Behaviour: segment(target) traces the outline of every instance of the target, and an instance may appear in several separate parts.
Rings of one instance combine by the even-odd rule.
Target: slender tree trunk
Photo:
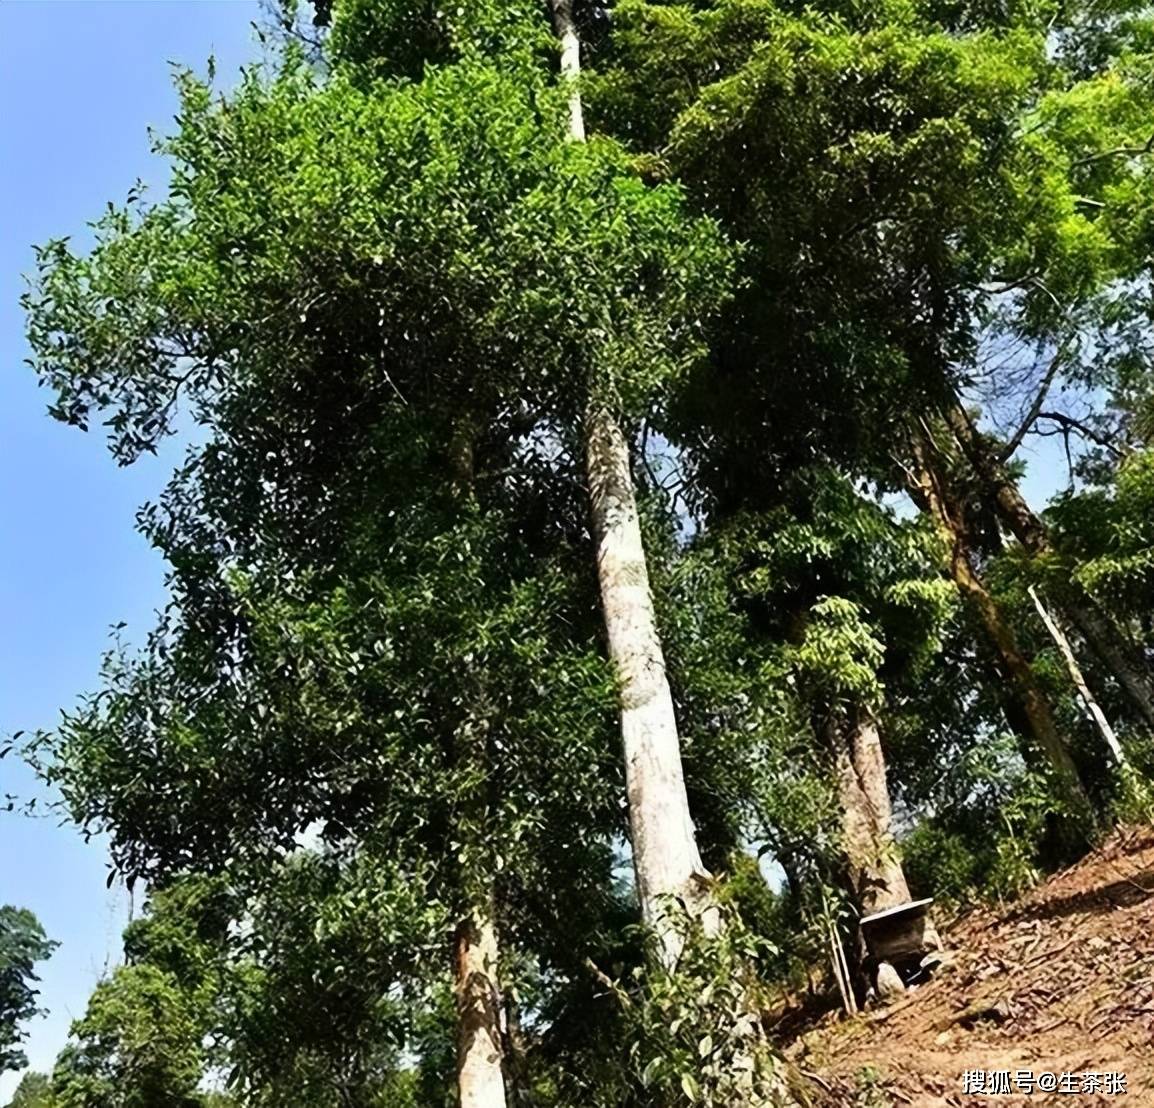
[[[1007,715],[1012,725],[1025,726],[1027,735],[1044,755],[1053,771],[1064,798],[1076,818],[1083,822],[1090,820],[1092,808],[1065,740],[1059,731],[1048,702],[1037,681],[1029,662],[1019,647],[1013,631],[977,573],[973,563],[973,555],[960,515],[953,506],[948,487],[930,464],[930,451],[923,441],[914,443],[915,470],[911,476],[911,493],[922,508],[930,514],[946,545],[950,573],[959,589],[977,612],[995,652],[998,668],[1011,690],[1011,698],[1020,711],[1009,709]]]
[[[457,1015],[457,1079],[459,1108],[506,1108],[502,1026],[502,1005],[499,984],[499,954],[494,883],[489,875],[464,874],[464,886],[488,889],[475,899],[471,912],[457,924],[455,940],[454,985]],[[486,699],[484,675],[480,675],[471,710],[455,736],[455,756],[460,766],[484,770],[489,766],[488,734],[491,708]],[[463,503],[475,501],[475,448],[480,425],[474,413],[468,413],[456,422],[448,449],[452,494]],[[485,836],[488,806],[487,785],[483,784],[464,800],[460,835],[476,838]],[[483,782],[492,780],[492,774],[483,772],[478,775]]]
[[[1103,664],[1113,674],[1132,705],[1149,728],[1154,729],[1154,686],[1143,663],[1135,657],[1136,651],[1116,625],[1084,591],[1077,590],[1078,594],[1062,601],[1062,610]]]
[[[502,1052],[501,1003],[498,985],[498,939],[492,903],[476,910],[458,925],[456,936],[456,961],[455,984],[457,1015],[457,1073],[460,1108],[506,1108]]]
[[[1042,620],[1062,655],[1071,679],[1118,765],[1123,767],[1126,763],[1126,758],[1115,733],[1085,680],[1069,642],[1058,622],[1045,606],[1035,587],[1030,585],[1028,591]]]
[[[660,963],[667,972],[675,972],[684,948],[684,916],[696,922],[706,934],[716,934],[721,928],[720,912],[712,891],[712,879],[702,862],[690,813],[676,720],[650,589],[627,441],[615,416],[590,389],[583,426],[593,534],[597,550],[597,571],[610,657],[618,683],[626,785],[635,874],[643,918],[656,933]],[[796,1101],[781,1070],[759,1074],[758,1057],[764,1044],[760,1014],[748,993],[734,1012],[729,1030],[738,1042],[730,1067],[743,1108],[795,1105]],[[550,0],[555,31],[561,45],[561,76],[569,85],[568,138],[577,143],[585,140],[580,87],[580,47],[571,0]]]
[[[610,656],[619,683],[626,784],[635,872],[643,917],[658,935],[664,968],[675,969],[684,941],[669,910],[679,902],[711,930],[719,924],[710,892],[710,877],[699,854],[685,786],[676,719],[655,618],[626,439],[611,410],[592,400],[587,407],[584,424],[586,460],[601,598]],[[570,90],[568,136],[571,141],[585,141],[580,90],[580,44],[573,18],[572,0],[552,0],[555,32],[561,44],[561,74]]]
[[[661,645],[658,638],[626,441],[614,418],[604,409],[593,406],[586,420],[587,462],[602,603],[610,655],[620,687],[621,721],[631,836],[639,898],[644,918],[659,937],[662,962],[669,971],[676,967],[683,939],[670,910],[679,902],[711,928],[718,926],[708,875],[698,851],[683,774],[679,738]]]
[[[1126,634],[1084,589],[1071,580],[1056,601],[1090,648],[1113,674],[1134,708],[1147,726],[1154,728],[1154,678]],[[1031,555],[1038,556],[1053,551],[1047,525],[1029,506],[1003,464],[975,427],[960,402],[956,401],[946,409],[945,417],[953,435],[992,500],[999,519]]]
[[[518,998],[505,991],[504,996],[504,1049],[506,1094],[511,1108],[521,1108],[534,1102],[529,1084],[527,1046],[522,1027]]]
[[[580,40],[574,19],[573,0],[550,0],[555,34],[561,46],[560,73],[563,81],[567,83],[569,92],[567,129],[569,141],[584,142],[586,138],[583,115],[583,106],[579,82],[581,74]]]
[[[579,82],[581,72],[580,41],[573,15],[573,0],[551,0],[555,32],[561,46],[560,71],[563,79],[569,83],[568,94],[568,108],[569,112],[568,127],[569,138],[573,141],[584,142],[586,138],[583,115],[583,106]]]

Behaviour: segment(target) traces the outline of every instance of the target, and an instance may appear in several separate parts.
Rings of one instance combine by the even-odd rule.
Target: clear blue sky
[[[33,263],[30,244],[67,233],[84,242],[86,221],[98,215],[106,200],[121,201],[136,177],[163,187],[166,168],[149,151],[147,127],[170,130],[176,105],[170,82],[170,59],[203,70],[208,55],[216,54],[218,82],[228,84],[242,63],[258,54],[249,25],[261,15],[254,0],[0,0],[0,324],[0,734],[52,727],[61,709],[93,687],[110,625],[125,619],[135,636],[143,635],[163,597],[163,566],[132,527],[135,508],[159,489],[178,452],[125,469],[116,468],[100,437],[56,424],[44,414],[46,399],[28,369],[18,297]],[[28,1053],[34,1068],[48,1068],[106,963],[120,957],[119,935],[127,910],[123,892],[106,890],[106,853],[57,819],[26,819],[0,812],[0,902],[31,907],[61,947],[43,969],[42,1001],[52,1014],[32,1024]],[[0,761],[0,792],[36,793],[36,782],[11,757]],[[18,1078],[0,1076],[0,1102],[5,1104]]]

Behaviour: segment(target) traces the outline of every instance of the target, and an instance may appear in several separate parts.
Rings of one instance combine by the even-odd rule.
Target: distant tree
[[[29,910],[3,905],[0,909],[0,1072],[21,1069],[27,1064],[26,1056],[19,1047],[25,1036],[19,1025],[39,1013],[35,1000],[39,992],[33,987],[38,980],[34,972],[34,963],[47,959],[57,944],[47,939],[38,920]]]
[[[30,1071],[24,1075],[7,1108],[52,1108],[56,1103],[52,1095],[49,1077],[42,1072]]]
[[[219,994],[221,969],[217,955],[231,918],[228,888],[218,879],[190,877],[150,892],[145,915],[129,925],[124,934],[125,964],[96,986],[83,1017],[72,1024],[70,1040],[59,1056],[52,1076],[53,1104],[61,1108],[151,1108],[160,1104],[174,1108],[195,1108],[210,1102],[198,1088],[210,1063],[208,1045],[213,1028],[214,998]]]
[[[202,1104],[196,1090],[201,1074],[201,1043],[197,1019],[188,1010],[186,995],[171,976],[153,965],[123,966],[95,989],[84,1017],[72,1026],[73,1040],[59,1056],[52,1084],[60,1108],[151,1108],[161,1104],[175,1108],[193,1108]]]

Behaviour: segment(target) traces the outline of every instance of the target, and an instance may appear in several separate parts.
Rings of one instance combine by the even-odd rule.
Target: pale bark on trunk
[[[664,967],[674,970],[683,946],[682,932],[669,912],[679,902],[708,929],[716,929],[718,919],[710,891],[710,878],[699,855],[685,786],[675,714],[656,625],[626,440],[613,416],[595,405],[587,415],[586,436],[587,463],[599,581],[610,656],[619,685],[620,713],[631,836],[639,899],[644,919],[657,933]]]
[[[697,845],[684,778],[679,735],[658,632],[638,514],[628,443],[616,418],[591,387],[584,415],[584,443],[599,586],[610,657],[617,680],[633,862],[643,918],[656,934],[660,965],[668,972],[675,972],[685,946],[685,923],[694,922],[709,936],[721,931],[721,915]],[[780,1072],[758,1076],[755,1044],[765,1045],[758,1011],[751,1001],[733,1019],[732,1032],[750,1046],[737,1051],[732,1061],[741,1104],[749,1108],[793,1105],[797,1102]],[[561,45],[561,76],[569,85],[568,140],[586,141],[580,87],[580,43],[573,16],[573,0],[551,0],[554,28]]]
[[[843,855],[848,891],[861,917],[910,903],[911,898],[894,833],[892,809],[878,724],[872,714],[863,710],[854,718],[827,720],[826,728],[833,755],[839,796]],[[857,933],[855,945],[856,979],[863,994],[871,982],[866,970],[869,962],[863,934]],[[922,934],[925,954],[942,950],[942,943],[929,913]]]
[[[1059,601],[1061,608],[1087,644],[1113,676],[1147,726],[1154,728],[1154,678],[1124,631],[1076,582],[1070,581]],[[1038,556],[1053,551],[1047,526],[1029,505],[999,459],[994,456],[960,403],[956,401],[945,410],[946,421],[965,456],[992,498],[998,518],[1031,555]]]
[[[922,508],[930,514],[946,545],[950,575],[977,612],[995,652],[998,668],[1021,712],[1007,711],[1013,725],[1027,727],[1027,735],[1044,755],[1055,774],[1060,789],[1075,816],[1081,819],[1090,819],[1092,808],[1065,739],[1059,731],[1048,702],[1037,681],[1029,662],[1019,647],[1015,635],[975,569],[969,542],[962,522],[951,506],[949,491],[929,462],[929,451],[924,443],[914,443],[915,469],[911,476],[911,493]]]
[[[560,70],[563,79],[568,82],[568,134],[572,141],[583,142],[586,138],[583,115],[583,106],[579,83],[581,73],[580,50],[580,40],[574,20],[572,0],[552,0],[555,31],[561,47]]]
[[[1147,727],[1154,729],[1154,686],[1141,662],[1134,658],[1133,646],[1124,639],[1114,623],[1084,591],[1080,596],[1063,602],[1062,610],[1106,668],[1112,672],[1120,687],[1143,720]]]
[[[498,984],[498,942],[493,906],[489,904],[476,910],[458,925],[456,936],[456,961],[455,986],[457,1017],[457,1075],[460,1108],[506,1108],[502,1045],[501,1002]]]
[[[1071,679],[1118,765],[1123,767],[1126,763],[1125,755],[1114,731],[1084,678],[1068,639],[1055,618],[1046,607],[1034,586],[1030,585],[1028,591],[1042,620],[1062,655]]]
[[[911,898],[892,830],[892,811],[880,738],[876,722],[868,713],[861,713],[857,719],[831,722],[830,727],[840,803],[842,842],[851,894],[862,916],[907,903]]]
[[[644,920],[658,936],[662,964],[672,972],[683,949],[683,929],[670,911],[680,904],[708,930],[717,930],[718,916],[710,891],[710,879],[698,850],[685,787],[678,731],[650,589],[627,441],[612,411],[592,400],[585,413],[584,430],[587,472],[600,592],[611,662],[619,685],[620,715],[631,838],[638,894]],[[585,138],[580,91],[580,44],[573,18],[571,0],[552,0],[555,31],[561,44],[561,76],[570,85],[568,139],[581,143]]]
[[[454,986],[457,1016],[457,1079],[459,1108],[506,1108],[498,944],[495,897],[491,878],[479,885],[489,891],[478,897],[467,917],[458,922],[455,939]],[[475,452],[480,425],[476,413],[466,413],[456,422],[448,449],[452,493],[462,503],[475,500]],[[485,697],[483,675],[472,707],[477,716],[467,718],[455,736],[456,758],[471,769],[487,769],[490,708]],[[484,836],[489,799],[482,784],[464,801],[462,826],[468,836]],[[480,773],[482,781],[490,779],[488,774]],[[466,886],[479,884],[465,879]]]

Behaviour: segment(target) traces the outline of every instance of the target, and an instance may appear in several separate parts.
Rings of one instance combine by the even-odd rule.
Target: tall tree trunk
[[[459,1108],[506,1108],[502,1028],[502,1005],[499,984],[499,954],[494,886],[491,875],[463,874],[464,887],[488,890],[477,896],[467,916],[458,923],[455,939],[454,986],[457,1016],[457,1079]],[[494,779],[487,771],[490,756],[488,738],[491,708],[485,695],[485,676],[477,677],[477,690],[468,714],[455,735],[455,756],[460,767],[482,771],[477,775],[483,783]],[[452,493],[462,504],[475,502],[475,449],[481,423],[471,411],[455,422],[448,449]],[[480,784],[463,802],[459,835],[476,840],[485,836],[488,807],[487,784]]]
[[[460,1108],[506,1108],[505,1087],[503,1071],[500,992],[498,986],[498,942],[493,907],[491,903],[474,910],[470,917],[459,923],[456,934],[455,988],[457,1015],[457,1076]]]
[[[1071,678],[1092,718],[1117,764],[1121,767],[1126,765],[1126,757],[1114,731],[1084,678],[1068,639],[1058,622],[1046,607],[1034,586],[1030,585],[1028,591],[1042,620],[1062,655]]]
[[[842,843],[851,895],[862,916],[907,903],[910,895],[892,830],[892,811],[880,738],[876,722],[868,712],[861,711],[855,718],[828,720],[827,730],[832,748],[841,809]]]
[[[1137,712],[1147,726],[1154,728],[1154,678],[1124,631],[1090,595],[1070,580],[1055,599],[1090,648],[1113,675]],[[1052,552],[1052,545],[1046,524],[1030,507],[991,445],[976,428],[961,403],[956,400],[945,410],[946,421],[964,454],[992,501],[999,519],[1029,553],[1036,556]]]
[[[843,858],[849,893],[861,917],[909,903],[911,897],[894,834],[892,810],[882,745],[876,720],[870,712],[861,709],[853,716],[841,719],[830,714],[824,725],[834,761],[840,808]],[[864,935],[858,932],[852,951],[859,994],[864,995],[871,983]],[[931,916],[927,918],[922,934],[925,955],[943,949]]]
[[[1149,728],[1154,729],[1154,685],[1143,662],[1137,657],[1133,646],[1114,622],[1086,592],[1076,588],[1072,596],[1060,598],[1062,610],[1106,668],[1112,673],[1133,707]]]
[[[676,967],[683,945],[682,934],[668,910],[679,902],[709,930],[718,927],[718,917],[710,891],[711,879],[700,857],[689,809],[674,709],[655,618],[626,439],[613,413],[594,399],[589,402],[584,421],[586,461],[601,599],[611,661],[619,684],[621,726],[631,838],[638,892],[643,917],[658,935],[662,963],[669,971]],[[580,90],[580,44],[573,18],[572,0],[552,0],[555,32],[561,45],[561,76],[570,85],[568,139],[582,143],[585,137]]]
[[[686,915],[710,935],[721,930],[720,911],[698,848],[685,785],[676,718],[655,617],[626,438],[615,416],[591,387],[582,424],[599,585],[610,656],[618,684],[630,832],[638,894],[643,917],[657,936],[660,965],[668,972],[675,972],[684,948]],[[751,994],[745,994],[726,1031],[734,1037],[731,1080],[743,1108],[767,1108],[771,1104],[786,1108],[797,1102],[781,1069],[758,1073],[764,1038],[759,1012]],[[561,76],[569,85],[568,139],[577,143],[586,140],[580,90],[580,43],[573,17],[573,0],[551,0],[554,28],[561,45]]]
[[[710,879],[699,854],[689,808],[673,704],[656,626],[626,441],[614,418],[603,408],[592,406],[586,424],[587,463],[601,595],[610,655],[620,688],[620,714],[632,847],[642,915],[659,937],[662,963],[671,971],[676,965],[683,945],[681,931],[668,910],[680,902],[709,929],[717,928],[717,916],[710,890]]]
[[[976,571],[971,548],[961,515],[953,501],[948,484],[931,464],[932,447],[920,440],[914,443],[915,468],[911,476],[910,490],[919,506],[930,514],[946,545],[951,576],[980,618],[994,651],[998,668],[1010,689],[1012,702],[1018,709],[1008,708],[1007,716],[1012,726],[1025,727],[1026,735],[1044,755],[1052,770],[1063,798],[1077,822],[1090,825],[1092,808],[1065,739],[1060,733],[1047,700],[1010,626]]]
[[[582,98],[579,83],[581,74],[580,41],[573,15],[573,0],[550,0],[553,12],[554,30],[561,46],[560,69],[562,77],[568,84],[568,134],[571,141],[585,142],[585,133]]]

